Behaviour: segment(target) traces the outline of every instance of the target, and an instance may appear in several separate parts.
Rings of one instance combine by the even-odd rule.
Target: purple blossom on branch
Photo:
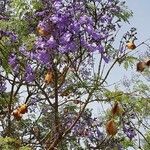
[[[46,65],[50,60],[49,56],[53,53],[62,53],[62,54],[75,52],[79,51],[79,47],[87,50],[87,53],[92,53],[98,51],[102,56],[105,62],[108,63],[109,61],[109,56],[105,55],[104,56],[105,50],[103,46],[105,42],[112,38],[112,36],[117,27],[114,22],[118,19],[113,15],[115,9],[119,11],[116,13],[122,12],[118,2],[109,1],[106,3],[101,1],[94,1],[97,3],[104,3],[104,7],[108,8],[102,14],[101,9],[101,5],[97,5],[96,12],[97,19],[92,14],[92,10],[87,7],[89,2],[92,6],[92,2],[78,1],[70,1],[68,4],[64,1],[52,0],[54,1],[43,1],[45,8],[40,12],[35,13],[42,17],[37,27],[40,36],[38,38],[36,42],[36,46],[37,50],[36,53],[42,65]],[[56,49],[52,51],[51,49]]]
[[[25,69],[25,77],[24,75],[25,81],[29,83],[34,81],[35,77],[34,71],[33,70],[31,66],[32,65],[27,64],[26,68]]]
[[[0,78],[0,94],[4,92],[5,92],[6,88],[7,90],[6,85],[6,81],[5,83],[4,78],[3,80],[1,76]]]
[[[12,43],[16,42],[18,38],[16,34],[13,32],[9,31],[5,31],[0,29],[0,37],[1,39],[4,35],[5,36],[9,37]]]
[[[16,54],[12,53],[12,55],[11,53],[8,59],[8,62],[12,69],[15,74],[17,74],[19,70],[19,66]]]
[[[130,126],[126,127],[128,126],[124,126],[123,129],[124,132],[131,141],[136,135],[135,129],[132,127]]]

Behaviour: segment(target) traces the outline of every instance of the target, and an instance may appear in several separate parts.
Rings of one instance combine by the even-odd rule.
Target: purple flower
[[[49,54],[46,50],[39,50],[37,54],[38,55],[38,59],[40,63],[45,65],[50,63],[50,59]]]
[[[47,47],[50,48],[56,48],[57,44],[53,36],[51,36],[47,42]]]
[[[16,42],[17,40],[17,35],[12,32],[8,31],[6,31],[5,34],[7,36],[11,39],[11,42]]]
[[[37,12],[36,11],[35,16],[42,17],[46,16],[47,15],[49,11],[48,10],[44,10],[40,12]]]
[[[6,31],[0,30],[0,35],[1,37],[5,36],[9,37],[12,43],[17,41],[17,35],[14,33],[10,31]]]
[[[42,39],[41,37],[37,39],[35,43],[37,49],[44,49],[46,45],[46,43],[43,39],[43,37]]]
[[[81,27],[79,22],[75,21],[71,24],[71,30],[72,30],[76,33],[78,33],[80,31],[80,27]]]
[[[100,40],[102,38],[100,33],[99,32],[95,32],[95,30],[92,34],[92,38],[97,41],[98,40]]]
[[[111,22],[113,18],[112,17],[108,15],[103,15],[105,16],[102,16],[100,20],[101,20],[102,23],[111,23]]]
[[[21,53],[23,55],[29,59],[34,60],[32,59],[37,60],[38,60],[37,55],[35,52],[30,51],[29,52],[25,46],[21,46],[20,48],[19,46],[19,50]]]
[[[12,33],[10,33],[10,36],[11,42],[16,42],[18,37],[17,36],[16,34]]]
[[[93,25],[94,24],[92,18],[87,16],[88,15],[84,15],[80,17],[79,22],[81,25],[85,24],[88,25],[86,24]]]
[[[67,32],[68,33],[64,33],[64,35],[60,38],[60,42],[63,46],[64,45],[70,42],[72,35],[71,33]]]
[[[65,45],[66,46],[61,46],[58,48],[59,52],[64,53],[73,52],[77,49],[77,45],[74,43],[72,42]]]
[[[11,54],[9,57],[8,61],[11,66],[14,67],[16,65],[17,59],[16,55],[15,54]]]
[[[85,42],[84,45],[85,48],[89,50],[89,52],[94,52],[98,50],[101,54],[102,52],[103,54],[104,48],[102,45],[98,45],[95,43],[90,44]]]
[[[57,10],[60,10],[62,6],[62,3],[59,1],[55,1],[53,5],[55,6],[53,7]]]
[[[85,29],[88,33],[89,35],[93,34],[94,30],[93,26],[89,25],[85,27]]]
[[[102,57],[106,64],[107,63],[108,63],[110,59],[111,58],[104,56],[102,53]]]
[[[28,64],[25,69],[25,81],[29,83],[34,81],[35,77],[33,70],[31,66],[31,65]]]
[[[0,80],[0,94],[4,92],[5,92],[6,88],[6,83],[1,77]]]
[[[124,132],[131,141],[136,135],[136,133],[133,127],[129,126],[129,127],[124,126],[123,129]]]
[[[97,46],[96,43],[88,44],[90,43],[86,43],[85,42],[84,47],[90,51],[88,52],[95,52],[97,50]]]
[[[18,63],[17,56],[15,54],[11,54],[8,59],[8,62],[10,65],[15,74],[18,73],[19,69],[19,64]]]

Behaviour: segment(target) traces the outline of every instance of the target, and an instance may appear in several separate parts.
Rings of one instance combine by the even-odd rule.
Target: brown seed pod
[[[108,135],[112,135],[112,136],[116,135],[117,131],[118,131],[117,126],[117,125],[113,119],[109,120],[106,124],[106,131]]]
[[[66,90],[64,91],[59,95],[63,97],[64,96],[68,96],[70,93],[69,89],[68,91]]]
[[[45,79],[44,80],[46,84],[50,84],[53,80],[53,75],[52,71],[48,71],[46,75],[45,74]]]
[[[150,67],[150,61],[149,59],[146,63],[147,66]]]
[[[133,41],[128,41],[130,42],[127,42],[126,46],[127,48],[132,50],[136,48],[136,46]]]
[[[80,104],[82,102],[79,100],[73,100],[73,103],[76,104]]]
[[[115,103],[111,111],[111,112],[113,116],[118,115],[119,117],[120,113],[120,107],[118,102],[115,102]]]
[[[67,114],[68,112],[68,108],[64,108],[64,113]]]
[[[15,109],[12,114],[13,114],[14,118],[18,120],[20,120],[21,119],[23,115],[20,113],[18,109]]]
[[[143,62],[138,62],[137,65],[137,71],[142,72],[143,72],[146,66],[146,64],[143,60]]]
[[[24,104],[20,105],[20,107],[18,109],[21,114],[25,114],[27,111],[27,106],[28,108],[27,104]]]
[[[37,31],[40,36],[47,36],[49,34],[45,29],[41,27],[37,27]]]

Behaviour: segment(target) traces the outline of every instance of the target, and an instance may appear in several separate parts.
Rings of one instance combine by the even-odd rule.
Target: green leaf
[[[133,68],[134,66],[135,61],[138,60],[136,57],[132,56],[126,56],[124,61],[122,62],[124,62],[123,65],[126,70],[129,68]]]

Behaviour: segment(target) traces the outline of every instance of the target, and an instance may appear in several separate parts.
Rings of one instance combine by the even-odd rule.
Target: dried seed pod
[[[37,27],[37,31],[40,36],[47,36],[49,34],[45,29],[41,27]]]
[[[113,119],[112,119],[108,121],[106,125],[106,131],[108,135],[112,135],[112,136],[116,135],[117,131],[118,131],[117,126],[117,125]]]
[[[144,62],[138,62],[137,65],[137,71],[143,72],[146,66],[146,63]]]
[[[64,91],[59,95],[63,97],[64,96],[68,96],[70,93],[69,89],[68,91],[66,90]]]
[[[45,79],[44,80],[46,84],[50,84],[53,80],[53,75],[52,71],[48,71],[46,75],[45,74]]]
[[[64,108],[63,112],[64,110],[64,114],[67,114],[68,112],[68,108]]]
[[[146,63],[147,66],[150,67],[150,61],[149,59]]]
[[[73,100],[73,103],[76,104],[80,104],[82,102],[79,100]]]
[[[28,108],[27,104],[24,104],[20,105],[20,107],[18,109],[21,114],[25,114],[27,111],[27,106]]]
[[[132,50],[136,48],[136,46],[133,41],[129,41],[129,43],[128,41],[126,45],[127,47],[127,48]]]
[[[111,111],[111,112],[113,116],[118,115],[119,117],[120,113],[120,107],[118,102],[116,102],[113,107]]]
[[[18,109],[15,109],[12,114],[13,114],[14,118],[18,120],[20,120],[21,119],[23,115],[20,113]]]

